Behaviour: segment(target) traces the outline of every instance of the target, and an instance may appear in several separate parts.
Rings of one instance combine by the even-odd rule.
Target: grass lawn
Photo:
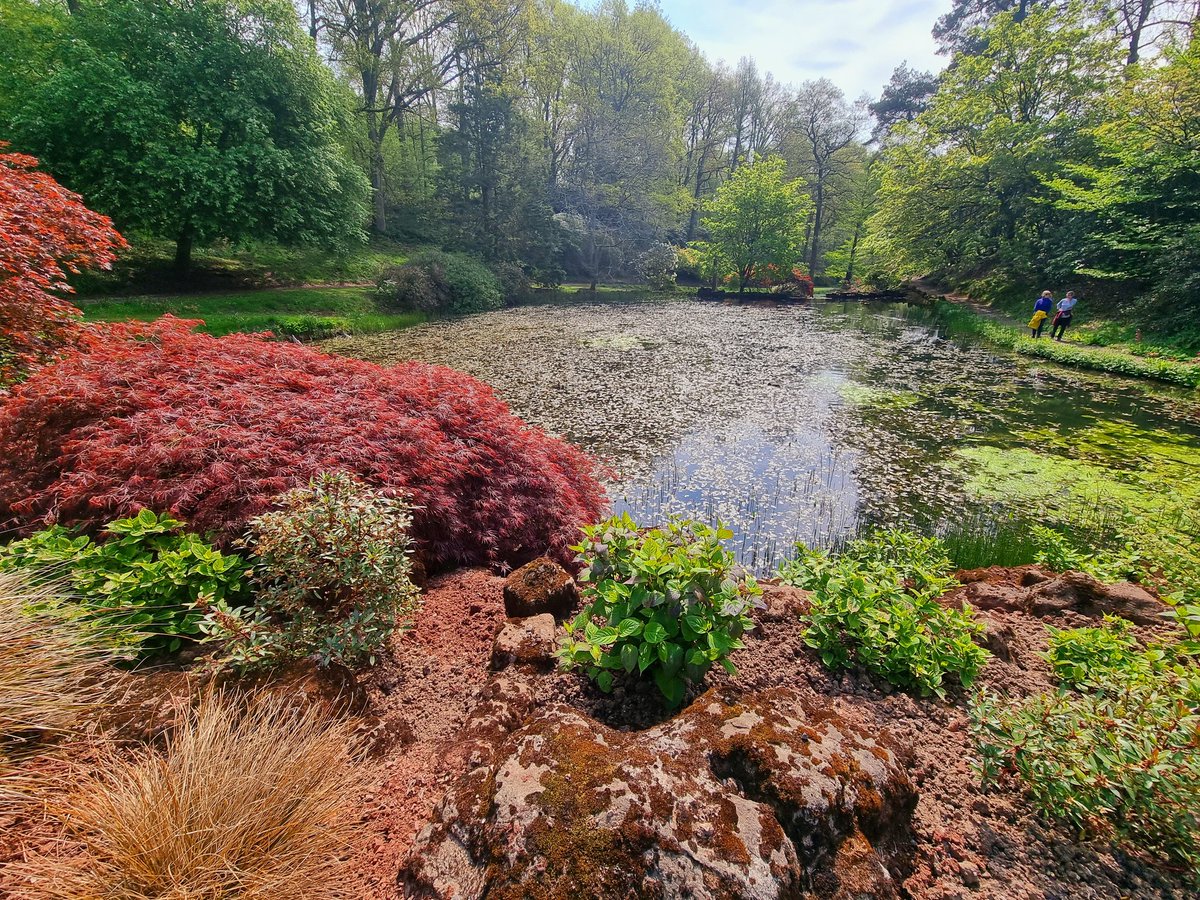
[[[87,321],[151,320],[167,313],[183,318],[203,319],[205,324],[200,330],[216,335],[238,332],[270,331],[303,339],[317,339],[342,334],[359,334],[406,328],[426,320],[421,313],[383,313],[375,306],[369,289],[361,287],[307,287],[303,288],[265,289],[215,293],[146,296],[99,299],[72,298],[83,310]]]
[[[406,246],[380,240],[354,247],[340,253],[308,248],[289,248],[270,243],[257,243],[242,247],[215,246],[198,248],[194,251],[192,269],[182,286],[173,273],[173,244],[160,239],[132,236],[130,247],[122,254],[111,272],[88,271],[71,279],[80,297],[88,297],[206,291],[246,291],[257,288],[336,284],[362,284],[373,282],[384,268],[404,263],[410,251]]]

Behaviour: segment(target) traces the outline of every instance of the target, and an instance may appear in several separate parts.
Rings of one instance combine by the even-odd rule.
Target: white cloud
[[[665,16],[696,43],[713,62],[723,59],[732,66],[743,56],[753,56],[761,71],[770,71],[782,82],[795,84],[824,76],[839,86],[851,100],[865,93],[877,97],[896,66],[905,61],[914,68],[938,71],[947,61],[938,55],[930,32],[936,19],[950,8],[950,0],[762,0],[659,0]]]

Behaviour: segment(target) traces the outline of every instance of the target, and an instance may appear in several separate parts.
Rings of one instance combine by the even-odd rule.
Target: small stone
[[[491,667],[494,671],[500,671],[511,666],[529,666],[546,669],[553,666],[557,647],[555,619],[548,613],[525,618],[508,620],[500,629],[493,644]]]
[[[572,576],[566,570],[550,559],[544,557],[535,560],[511,573],[505,580],[503,591],[506,615],[516,618],[535,616],[548,613],[558,618],[563,618],[570,614],[578,600],[578,589]]]
[[[968,861],[960,863],[960,875],[962,880],[965,885],[971,888],[977,888],[980,883],[981,873],[979,867],[972,862]]]

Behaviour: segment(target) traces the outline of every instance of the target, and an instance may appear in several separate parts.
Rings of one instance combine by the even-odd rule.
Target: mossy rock
[[[837,712],[828,701],[787,687],[749,694],[712,689],[671,721],[639,733],[613,731],[565,704],[537,710],[494,749],[490,756],[452,787],[412,849],[400,878],[406,897],[512,898],[642,897],[745,898],[895,898],[910,865],[910,822],[918,796],[908,775],[909,753],[865,722]],[[497,719],[491,707],[480,726],[487,731]],[[469,725],[463,743],[479,746]]]

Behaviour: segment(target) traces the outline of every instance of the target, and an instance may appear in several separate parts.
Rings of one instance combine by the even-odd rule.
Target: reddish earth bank
[[[285,689],[312,701],[363,711],[375,783],[358,804],[363,838],[352,859],[351,893],[364,898],[433,897],[691,897],[906,898],[913,900],[1085,900],[1194,897],[1182,878],[1100,844],[1087,844],[1039,818],[1016,789],[982,791],[974,774],[965,697],[918,699],[858,673],[828,673],[803,642],[804,593],[768,584],[757,628],[734,658],[740,674],[710,678],[709,690],[673,718],[664,714],[652,686],[630,685],[605,696],[577,675],[553,670],[554,613],[562,614],[562,586],[547,569],[537,580],[545,592],[525,591],[520,600],[527,619],[506,619],[505,581],[478,569],[433,578],[413,629],[395,639],[386,661],[361,677],[359,689],[341,679],[318,687],[303,673],[291,673]],[[1157,630],[1158,601],[1134,586],[1105,587],[1080,574],[1057,576],[1028,567],[961,573],[964,584],[944,601],[970,600],[987,626],[986,640],[993,655],[980,680],[990,689],[1021,695],[1051,687],[1044,627],[1094,624],[1103,611],[1127,615],[1145,638]],[[0,861],[18,858],[48,836],[30,820],[7,820]],[[132,701],[138,721],[154,721],[158,702],[145,693]]]

